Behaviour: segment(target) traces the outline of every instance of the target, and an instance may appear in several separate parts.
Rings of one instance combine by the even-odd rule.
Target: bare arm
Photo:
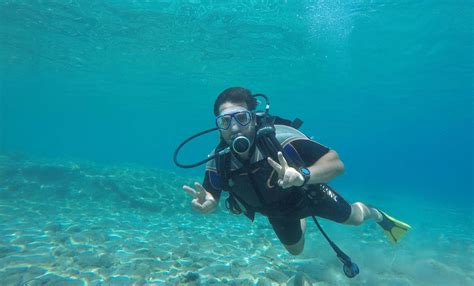
[[[334,150],[330,150],[329,152],[324,155],[312,165],[307,168],[311,171],[311,176],[308,184],[326,183],[330,181],[344,172],[344,164],[339,158],[338,154]]]
[[[325,183],[328,182],[340,174],[344,171],[344,166],[338,155],[335,151],[331,150],[330,151],[317,160],[314,164],[308,167],[311,173],[309,181],[306,183],[311,184]],[[289,166],[281,151],[278,153],[279,164],[277,163],[270,157],[267,158],[269,164],[275,169],[279,176],[278,184],[285,189],[293,186],[302,186],[304,183],[304,178],[302,174],[294,168]]]

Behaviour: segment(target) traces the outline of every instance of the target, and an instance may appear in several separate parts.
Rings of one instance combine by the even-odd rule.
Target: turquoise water
[[[300,272],[321,285],[473,285],[473,76],[473,1],[184,1],[0,1],[0,6],[0,206],[0,279],[11,286],[32,279],[27,285],[62,285],[197,284],[283,284]],[[193,213],[180,185],[202,179],[203,169],[181,170],[171,162],[175,147],[188,136],[213,126],[212,108],[216,95],[229,86],[242,86],[271,97],[271,113],[290,118],[298,117],[304,120],[302,131],[338,152],[347,170],[331,183],[346,199],[374,204],[412,225],[414,229],[400,245],[390,246],[374,223],[355,228],[322,221],[330,236],[361,266],[361,274],[352,280],[343,277],[339,263],[313,224],[308,225],[306,250],[297,258],[287,254],[262,216],[253,225],[243,217],[231,215],[222,205],[217,213],[204,216]],[[201,160],[215,146],[217,135],[208,135],[183,150],[182,159],[191,162]]]

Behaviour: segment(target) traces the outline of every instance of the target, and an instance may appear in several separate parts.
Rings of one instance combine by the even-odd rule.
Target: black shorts
[[[268,219],[281,242],[286,245],[292,245],[298,242],[303,234],[300,226],[300,219],[314,215],[320,217],[340,223],[345,222],[349,217],[351,213],[351,206],[346,200],[330,187],[325,184],[317,184],[305,190],[297,190],[285,203],[278,212],[268,215]]]

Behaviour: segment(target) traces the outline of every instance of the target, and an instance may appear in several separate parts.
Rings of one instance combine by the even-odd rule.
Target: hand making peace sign
[[[278,185],[285,189],[295,186],[299,187],[304,184],[304,179],[303,175],[294,168],[289,166],[287,162],[282,153],[283,152],[278,152],[278,156],[279,164],[270,157],[267,158],[268,162],[277,172],[279,177],[278,181]]]
[[[204,214],[212,212],[216,208],[217,203],[212,195],[208,192],[205,189],[200,183],[196,182],[194,185],[197,191],[193,188],[186,185],[183,186],[183,190],[193,197],[192,204],[193,209],[199,212]]]

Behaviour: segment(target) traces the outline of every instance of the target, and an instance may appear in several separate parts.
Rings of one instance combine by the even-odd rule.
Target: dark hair
[[[215,116],[219,115],[219,109],[222,104],[226,102],[239,103],[246,103],[248,110],[254,110],[257,105],[257,100],[252,95],[251,91],[242,87],[233,87],[225,90],[219,94],[215,101],[214,106],[214,114]]]

